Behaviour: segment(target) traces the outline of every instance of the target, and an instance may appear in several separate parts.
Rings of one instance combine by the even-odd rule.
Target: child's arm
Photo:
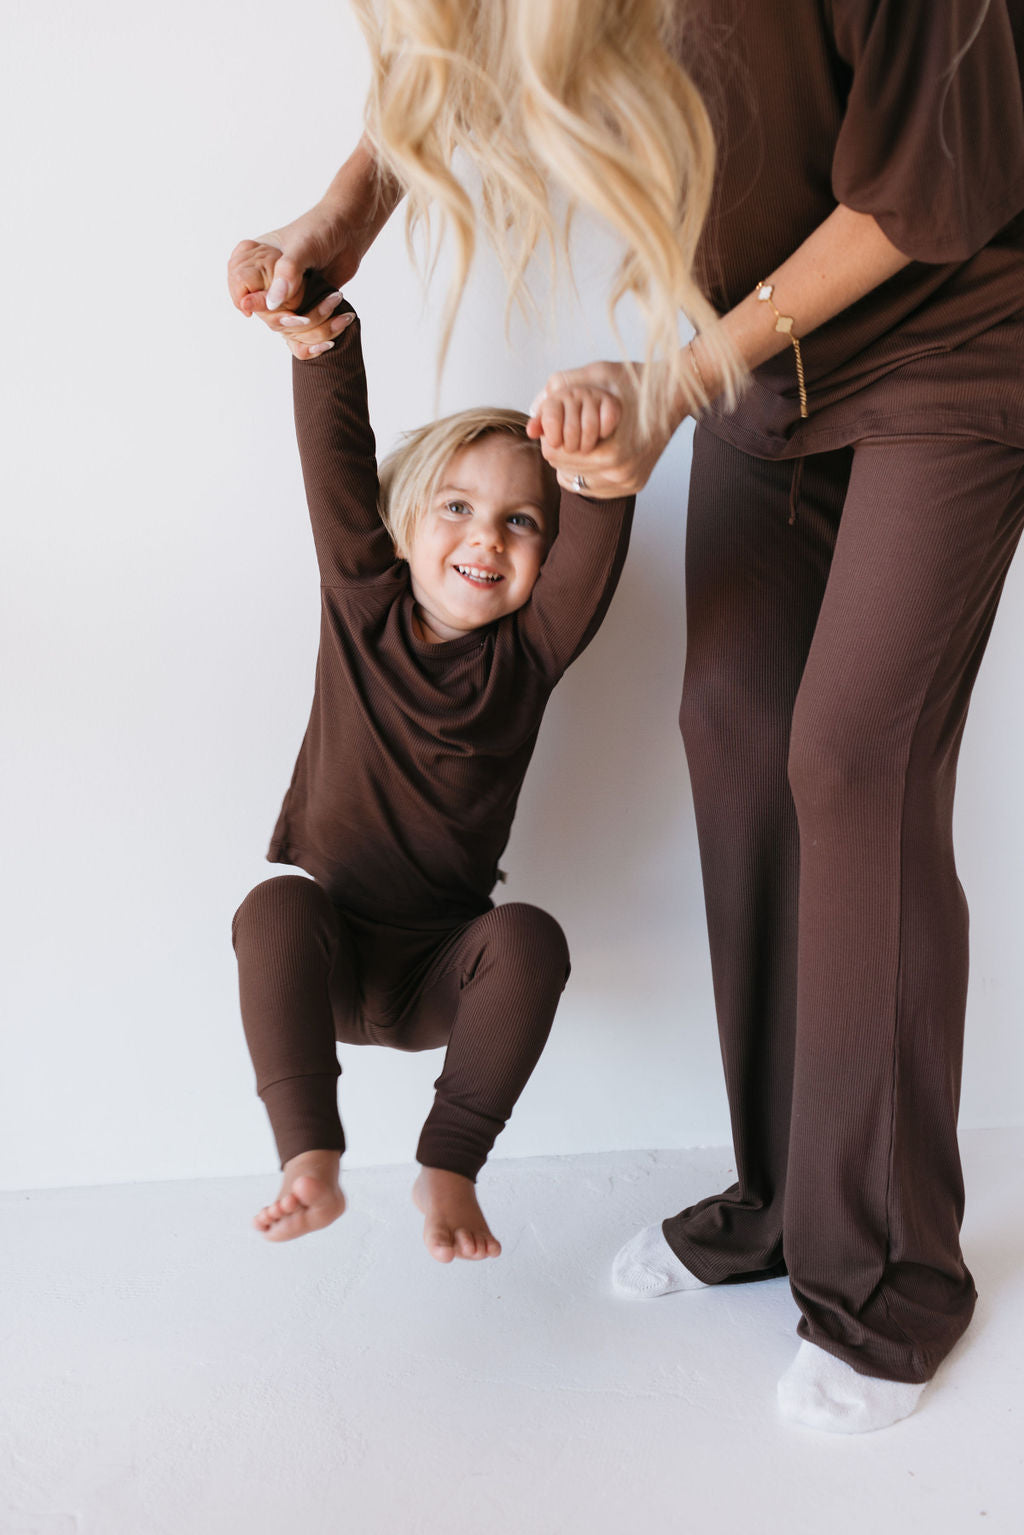
[[[392,567],[396,556],[377,509],[378,484],[374,437],[369,422],[365,373],[361,351],[359,319],[355,317],[336,338],[332,349],[313,359],[292,362],[295,424],[314,539],[323,585],[346,585],[377,576]],[[355,313],[344,301],[334,314]]]
[[[593,638],[605,616],[625,560],[636,497],[594,499],[583,490],[561,488],[558,533],[540,573],[530,601],[519,613],[519,633],[543,671],[555,681]],[[572,451],[586,452],[613,434],[620,418],[620,401],[610,392],[590,385],[551,392],[543,398],[527,429],[534,439],[556,423],[560,440],[576,443]]]

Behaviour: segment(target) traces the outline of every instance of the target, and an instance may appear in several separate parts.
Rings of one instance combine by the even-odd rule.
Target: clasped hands
[[[679,422],[678,414],[667,425],[641,430],[636,375],[626,364],[606,361],[552,374],[531,405],[527,434],[540,442],[542,454],[555,471],[560,485],[598,499],[613,499],[641,491]],[[277,232],[258,241],[244,240],[236,246],[229,261],[228,280],[233,303],[246,316],[256,315],[283,339],[295,358],[306,361],[327,351],[351,321],[352,315],[334,316],[342,295],[333,293],[308,314],[301,314],[305,289],[303,274],[284,264],[280,247],[272,243]],[[328,274],[333,280],[347,280],[359,263],[354,257],[349,273],[339,273],[334,262]]]

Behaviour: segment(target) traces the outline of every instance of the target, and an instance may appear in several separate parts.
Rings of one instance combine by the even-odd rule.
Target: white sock
[[[783,1415],[792,1421],[808,1427],[839,1433],[860,1433],[884,1428],[912,1413],[924,1388],[923,1384],[905,1383],[861,1375],[843,1361],[806,1341],[802,1341],[796,1357],[778,1383],[778,1400]]]
[[[612,1262],[612,1287],[622,1293],[645,1298],[653,1298],[677,1291],[701,1289],[707,1286],[684,1266],[668,1245],[661,1224],[645,1227],[620,1249]]]

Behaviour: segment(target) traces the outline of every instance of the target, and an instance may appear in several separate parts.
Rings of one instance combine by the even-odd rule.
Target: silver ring
[[[582,474],[577,473],[573,478],[572,483],[573,489],[577,492],[581,492],[587,489],[586,481]]]

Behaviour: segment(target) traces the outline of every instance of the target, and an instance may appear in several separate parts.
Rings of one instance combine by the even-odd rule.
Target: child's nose
[[[490,524],[485,523],[477,525],[473,532],[473,541],[478,546],[499,550],[503,547],[504,537],[504,528],[499,524]]]

